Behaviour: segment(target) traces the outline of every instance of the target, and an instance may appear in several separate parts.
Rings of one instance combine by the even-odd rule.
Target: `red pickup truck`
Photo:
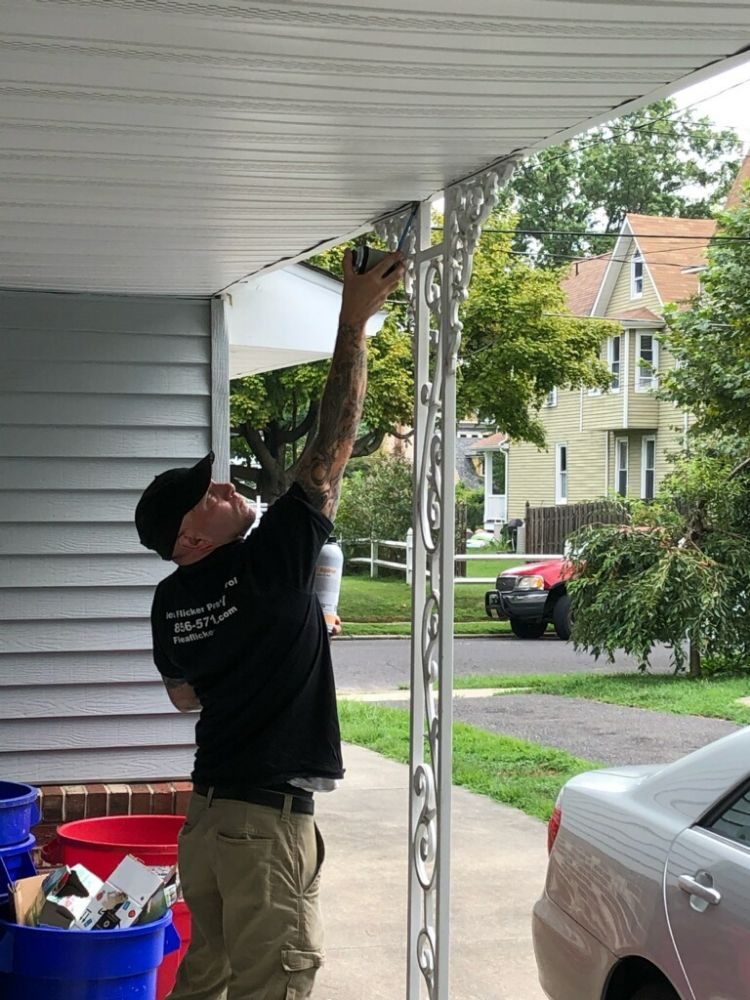
[[[573,571],[568,560],[561,559],[522,565],[501,572],[496,579],[496,588],[485,593],[485,609],[488,616],[510,621],[512,632],[519,638],[528,639],[540,638],[552,623],[559,638],[566,640],[570,638],[572,627],[571,602],[565,584]]]

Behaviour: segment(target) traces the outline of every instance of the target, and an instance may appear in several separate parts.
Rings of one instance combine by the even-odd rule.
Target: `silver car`
[[[550,856],[545,889],[533,912],[533,938],[541,985],[551,1000],[748,1000],[750,996],[750,728],[730,735],[670,765],[614,768],[582,774],[565,784],[549,827]]]

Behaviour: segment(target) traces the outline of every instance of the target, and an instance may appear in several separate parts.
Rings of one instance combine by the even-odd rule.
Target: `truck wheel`
[[[546,623],[533,621],[526,621],[511,617],[510,622],[511,629],[516,637],[522,639],[537,639],[541,637],[546,630]]]
[[[566,593],[559,597],[553,609],[553,622],[556,634],[561,640],[566,641],[570,639],[572,632],[573,621],[572,614],[571,600],[569,595]]]

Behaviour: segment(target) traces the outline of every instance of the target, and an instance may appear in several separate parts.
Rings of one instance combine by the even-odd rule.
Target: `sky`
[[[740,66],[726,71],[706,81],[687,88],[673,95],[679,107],[685,107],[699,101],[694,110],[697,115],[710,117],[717,125],[724,127],[732,127],[737,131],[745,145],[746,152],[750,147],[750,60]]]

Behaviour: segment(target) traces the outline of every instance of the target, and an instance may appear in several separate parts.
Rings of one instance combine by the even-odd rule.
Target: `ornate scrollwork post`
[[[474,255],[483,224],[496,203],[499,189],[512,172],[512,161],[446,190],[442,241],[432,244],[432,202],[423,203],[410,239],[406,285],[414,324],[415,402],[414,439],[414,520],[411,697],[411,758],[408,1000],[449,1000],[449,939],[453,682],[454,558],[456,375],[462,328],[459,311],[468,294]],[[394,247],[405,218],[398,215],[378,228],[389,244]]]

